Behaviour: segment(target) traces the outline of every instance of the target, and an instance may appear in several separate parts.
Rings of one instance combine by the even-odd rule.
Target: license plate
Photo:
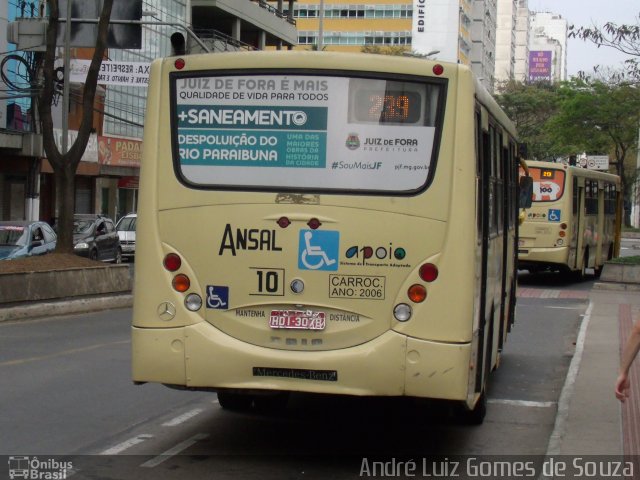
[[[324,330],[326,326],[326,316],[325,312],[321,312],[292,310],[273,310],[270,315],[269,326],[274,329],[289,329],[312,330]]]

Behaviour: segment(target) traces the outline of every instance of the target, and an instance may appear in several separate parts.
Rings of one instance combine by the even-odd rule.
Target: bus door
[[[486,358],[487,349],[490,344],[487,340],[487,301],[493,296],[493,291],[489,292],[489,256],[491,219],[496,198],[492,198],[493,189],[490,181],[491,173],[492,148],[491,143],[492,139],[488,129],[488,113],[480,106],[476,114],[476,138],[478,143],[476,151],[477,157],[477,212],[478,246],[481,253],[479,285],[479,308],[477,312],[477,332],[478,337],[476,357],[476,374],[474,391],[481,394],[483,382],[483,374],[487,371],[491,360]]]
[[[596,242],[596,248],[594,260],[594,268],[596,268],[603,263],[603,251],[602,253],[603,243],[606,239],[605,222],[605,191],[603,182],[598,181],[596,182],[597,206],[597,216],[594,242]]]
[[[574,194],[574,203],[573,208],[575,215],[574,221],[573,223],[574,227],[572,231],[572,255],[574,261],[568,263],[575,269],[580,269],[583,262],[585,243],[583,234],[585,226],[585,185],[584,178],[578,178],[574,176],[573,178]],[[573,249],[573,239],[575,236],[575,249]]]

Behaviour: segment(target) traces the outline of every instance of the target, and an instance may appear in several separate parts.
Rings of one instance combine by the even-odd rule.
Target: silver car
[[[116,229],[119,237],[122,250],[122,256],[126,259],[133,259],[135,255],[136,233],[137,213],[130,213],[121,218],[116,225]]]

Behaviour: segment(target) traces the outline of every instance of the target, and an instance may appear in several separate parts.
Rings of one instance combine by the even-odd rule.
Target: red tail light
[[[174,253],[170,253],[165,256],[163,263],[164,266],[168,271],[173,272],[177,271],[181,266],[181,257]]]
[[[432,282],[436,280],[438,276],[438,270],[435,265],[430,263],[426,263],[421,266],[419,271],[419,275],[422,280],[426,282]]]

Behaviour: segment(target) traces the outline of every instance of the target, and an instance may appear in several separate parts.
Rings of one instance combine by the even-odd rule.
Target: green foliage
[[[410,48],[403,46],[388,46],[382,47],[378,45],[366,45],[361,48],[361,53],[379,54],[396,56],[400,56],[404,55],[408,52],[410,52]]]
[[[515,124],[520,138],[520,142],[527,145],[528,157],[532,159],[546,160],[555,158],[565,153],[563,149],[559,149],[554,145],[545,128],[548,121],[558,114],[560,106],[560,93],[558,87],[547,82],[525,84],[520,82],[510,81],[499,86],[501,93],[495,98]]]
[[[631,83],[620,83],[614,84],[597,81],[588,82],[578,79],[572,81],[556,84],[543,83],[527,84],[509,82],[503,85],[497,100],[517,126],[521,142],[528,146],[528,158],[546,160],[580,154],[608,154],[616,173],[622,178],[624,196],[627,200],[637,176],[635,158],[640,120],[640,87]],[[629,224],[628,212],[625,212],[625,224]]]
[[[618,257],[608,261],[608,263],[620,264],[627,265],[640,265],[640,256],[630,256],[626,257]]]

